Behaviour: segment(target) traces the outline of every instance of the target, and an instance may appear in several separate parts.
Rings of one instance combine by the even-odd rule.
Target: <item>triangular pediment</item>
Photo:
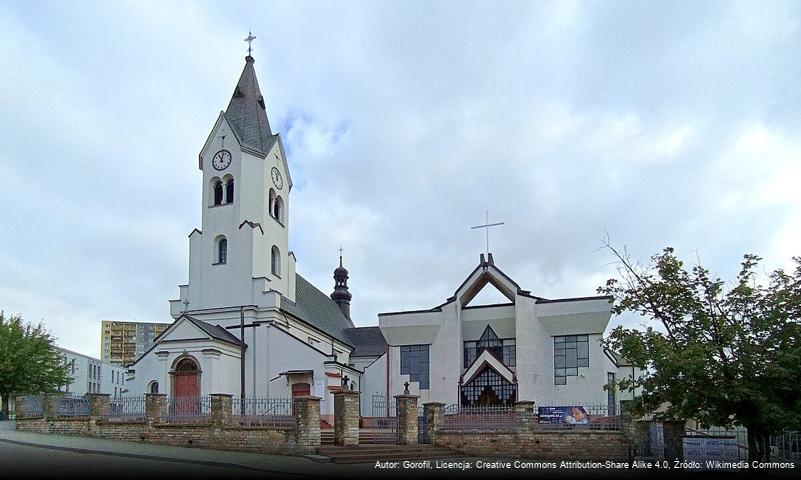
[[[473,307],[477,306],[494,305],[513,302],[513,298],[511,299],[494,285],[490,282],[486,282],[472,298],[466,303],[461,305],[465,307],[469,306]]]
[[[510,278],[495,266],[491,253],[486,261],[482,253],[480,263],[456,291],[454,296],[462,306],[469,305],[489,284],[503,297],[510,302],[514,303],[516,294],[520,291],[519,285]],[[490,290],[487,295],[493,295],[494,292]]]
[[[462,377],[462,384],[466,385],[486,368],[491,368],[494,370],[506,380],[511,383],[515,383],[515,374],[498,359],[485,349],[464,373]]]
[[[170,341],[206,339],[212,339],[212,337],[201,329],[198,325],[193,322],[186,316],[181,316],[157,338],[157,342]]]

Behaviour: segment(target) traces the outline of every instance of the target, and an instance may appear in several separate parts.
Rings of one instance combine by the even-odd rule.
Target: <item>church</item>
[[[129,367],[128,394],[163,393],[173,396],[200,396],[219,392],[247,398],[274,398],[313,395],[321,398],[321,417],[333,416],[333,393],[345,387],[361,392],[361,416],[372,416],[376,398],[388,399],[407,390],[420,396],[420,403],[431,401],[467,406],[510,405],[519,399],[548,404],[607,403],[631,398],[631,392],[606,391],[605,384],[636,373],[634,368],[615,353],[603,349],[599,341],[611,318],[611,297],[547,299],[523,289],[497,266],[491,252],[481,256],[478,265],[442,304],[424,310],[380,313],[377,326],[356,327],[351,319],[348,275],[341,258],[333,273],[333,292],[327,295],[296,272],[296,258],[288,242],[293,181],[282,138],[271,129],[254,67],[255,59],[249,54],[226,110],[220,113],[197,158],[202,174],[202,226],[189,234],[188,283],[179,286],[179,298],[170,301],[170,313],[175,321],[156,339],[154,346]],[[471,301],[488,284],[497,289],[507,301],[489,305],[471,305]]]

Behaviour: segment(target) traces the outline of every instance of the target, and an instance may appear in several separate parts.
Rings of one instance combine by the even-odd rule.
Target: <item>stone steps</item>
[[[359,444],[395,444],[397,440],[397,434],[393,432],[385,432],[371,430],[367,431],[360,431],[359,436]],[[324,445],[334,445],[334,430],[321,430],[321,443]]]
[[[320,447],[319,454],[330,458],[332,462],[340,464],[372,463],[379,461],[409,460],[411,461],[446,458],[454,458],[462,456],[462,454],[443,448],[430,445],[366,445],[361,445],[352,447],[332,446]]]

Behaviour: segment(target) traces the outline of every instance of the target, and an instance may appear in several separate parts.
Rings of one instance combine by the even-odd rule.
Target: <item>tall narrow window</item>
[[[214,182],[213,192],[214,198],[214,205],[221,205],[223,198],[223,188],[222,183],[219,179]]]
[[[275,200],[274,205],[274,213],[273,215],[276,220],[283,224],[284,222],[284,204],[282,199],[279,195]]]
[[[274,216],[274,207],[276,196],[275,190],[272,188],[270,188],[269,193],[269,197],[268,212],[270,216]]]
[[[273,246],[271,252],[271,271],[273,275],[280,277],[281,275],[281,263],[280,252],[277,246]]]
[[[224,237],[218,241],[218,249],[217,264],[223,264],[227,263],[227,241]]]
[[[608,415],[613,416],[617,414],[616,387],[616,375],[612,372],[607,372],[607,389]]]
[[[226,204],[230,204],[234,202],[234,182],[233,178],[229,178],[226,183]]]

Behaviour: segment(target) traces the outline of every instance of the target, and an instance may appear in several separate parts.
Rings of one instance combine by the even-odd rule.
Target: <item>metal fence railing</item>
[[[123,397],[110,399],[109,404],[109,421],[132,421],[143,420],[146,418],[145,409],[145,396],[137,397]]]
[[[797,431],[793,432],[788,432],[773,436],[771,440],[771,453],[776,459],[795,463],[797,466],[801,461],[801,432]]]
[[[55,416],[62,417],[89,416],[90,414],[90,402],[88,397],[84,396],[68,396],[70,395],[60,398],[55,409]]]
[[[27,395],[22,397],[18,397],[16,402],[18,409],[14,412],[16,418],[29,418],[42,417],[44,413],[44,399],[43,395]]]
[[[211,400],[210,396],[203,396],[199,397],[174,397],[168,398],[167,403],[166,414],[163,420],[168,423],[204,423],[210,421],[211,413]]]
[[[477,430],[486,431],[512,431],[515,429],[516,419],[514,407],[508,406],[484,406],[470,407],[455,405],[450,405],[445,408],[443,430],[448,431]]]
[[[367,429],[376,430],[381,430],[389,432],[396,432],[398,423],[396,413],[396,402],[384,395],[377,394],[372,396],[371,413],[369,417],[366,416],[362,418],[362,427]]]
[[[276,428],[295,428],[295,418],[293,414],[293,409],[292,398],[248,398],[242,399],[237,397],[232,399],[232,419],[233,423],[243,426],[260,426]]]

